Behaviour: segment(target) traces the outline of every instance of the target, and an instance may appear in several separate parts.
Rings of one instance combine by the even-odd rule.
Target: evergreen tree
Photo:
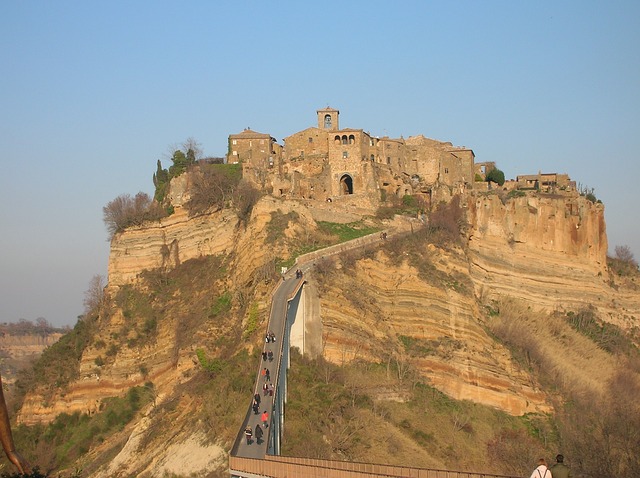
[[[172,159],[173,165],[169,169],[169,179],[179,176],[186,171],[187,167],[189,163],[187,155],[183,152],[179,150],[176,150],[173,155],[171,159]]]
[[[500,170],[496,168],[494,168],[486,174],[486,181],[491,181],[496,183],[500,186],[502,186],[505,182],[505,178],[504,173]]]
[[[157,162],[157,169],[153,176],[153,183],[155,187],[154,199],[159,203],[162,203],[166,193],[166,188],[169,181],[169,174],[168,170],[161,167],[161,162],[159,159]]]

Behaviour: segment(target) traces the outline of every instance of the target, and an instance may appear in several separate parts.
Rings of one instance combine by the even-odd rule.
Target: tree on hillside
[[[85,291],[84,296],[83,304],[85,308],[84,313],[85,317],[92,315],[98,315],[104,303],[105,298],[104,293],[104,286],[105,288],[104,277],[101,275],[94,275],[90,281],[88,289]]]
[[[192,161],[195,162],[203,158],[203,151],[200,143],[193,137],[189,137],[183,142],[181,150],[185,153],[187,157],[191,156]]]
[[[154,199],[159,203],[162,203],[166,194],[166,190],[169,183],[169,171],[162,168],[160,159],[157,162],[157,169],[153,176],[153,183],[155,187]]]
[[[632,251],[628,245],[624,245],[620,246],[615,246],[615,258],[622,262],[627,264],[637,269],[638,267],[638,263],[635,259]]]
[[[147,221],[157,220],[167,215],[158,203],[154,202],[146,193],[140,192],[135,197],[125,194],[119,196],[103,207],[103,219],[111,238],[115,234],[124,231],[127,227],[135,225],[140,225]]]
[[[240,181],[241,177],[241,169],[230,165],[215,165],[203,165],[194,173],[190,194],[190,200],[186,205],[190,215],[192,216],[204,213],[209,211],[223,209],[232,198],[233,193]]]
[[[239,219],[245,224],[247,223],[251,215],[252,210],[254,206],[263,194],[249,182],[245,180],[241,180],[237,187],[235,188],[233,196],[233,202],[236,213]]]
[[[167,169],[163,169],[160,160],[157,161],[157,169],[153,176],[153,183],[155,187],[154,199],[161,204],[165,198],[170,180],[175,177],[179,176],[187,170],[191,165],[195,164],[203,158],[203,151],[200,144],[193,137],[189,137],[180,145],[175,145],[170,146],[170,159],[173,164]]]
[[[486,174],[486,181],[489,182],[494,182],[501,186],[503,185],[505,181],[505,177],[503,172],[500,169],[494,168]]]

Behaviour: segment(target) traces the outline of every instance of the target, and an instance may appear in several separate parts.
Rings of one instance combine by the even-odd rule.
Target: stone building
[[[572,181],[567,174],[551,173],[539,173],[535,175],[520,175],[516,176],[517,189],[534,189],[542,191],[550,191],[557,188],[563,190],[575,190],[576,188],[575,181]]]
[[[474,154],[472,150],[420,136],[406,138],[375,137],[362,129],[340,128],[339,110],[328,107],[317,111],[317,126],[306,128],[285,138],[282,147],[268,134],[258,133],[249,129],[229,137],[228,162],[242,162],[244,178],[250,179],[276,196],[283,196],[322,201],[352,201],[365,208],[375,208],[383,201],[395,197],[401,198],[405,195],[420,194],[428,199],[445,200],[456,192],[472,186],[475,178]]]
[[[551,193],[561,193],[559,192],[574,193],[577,191],[576,182],[570,179],[569,174],[559,173],[546,173],[538,172],[538,174],[524,175],[518,175],[515,180],[507,180],[503,186],[503,190],[532,190]]]

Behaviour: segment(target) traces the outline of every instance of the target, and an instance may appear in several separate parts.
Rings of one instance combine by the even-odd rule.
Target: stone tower
[[[333,131],[335,130],[339,130],[339,123],[338,119],[339,115],[339,111],[332,108],[328,107],[323,109],[317,110],[318,122],[318,128],[320,129]]]

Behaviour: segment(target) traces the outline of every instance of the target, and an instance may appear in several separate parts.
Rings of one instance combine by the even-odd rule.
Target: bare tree
[[[128,227],[134,225],[140,225],[147,221],[157,220],[166,215],[166,214],[160,205],[152,200],[148,194],[140,192],[133,198],[128,194],[120,195],[103,207],[103,219],[111,238],[115,234],[123,231]]]
[[[202,158],[203,154],[202,146],[194,137],[188,137],[182,144],[182,150],[187,156],[189,151],[193,151],[193,156],[196,161]]]
[[[94,275],[90,281],[88,289],[85,291],[83,304],[85,309],[84,314],[85,316],[92,315],[97,315],[103,306],[105,298],[104,293],[104,286],[105,288],[104,277],[101,275]]]
[[[213,168],[202,168],[200,172],[194,175],[191,190],[190,201],[186,204],[190,215],[196,215],[211,211],[216,211],[222,209],[229,198],[232,186],[229,182],[224,174],[219,169]]]
[[[259,190],[253,187],[250,182],[242,179],[234,191],[233,196],[233,201],[237,216],[242,222],[246,224],[250,218],[254,206],[260,198],[262,194]]]
[[[628,245],[624,245],[620,246],[615,246],[615,257],[619,260],[636,268],[638,267],[638,263],[635,259],[632,251]]]

